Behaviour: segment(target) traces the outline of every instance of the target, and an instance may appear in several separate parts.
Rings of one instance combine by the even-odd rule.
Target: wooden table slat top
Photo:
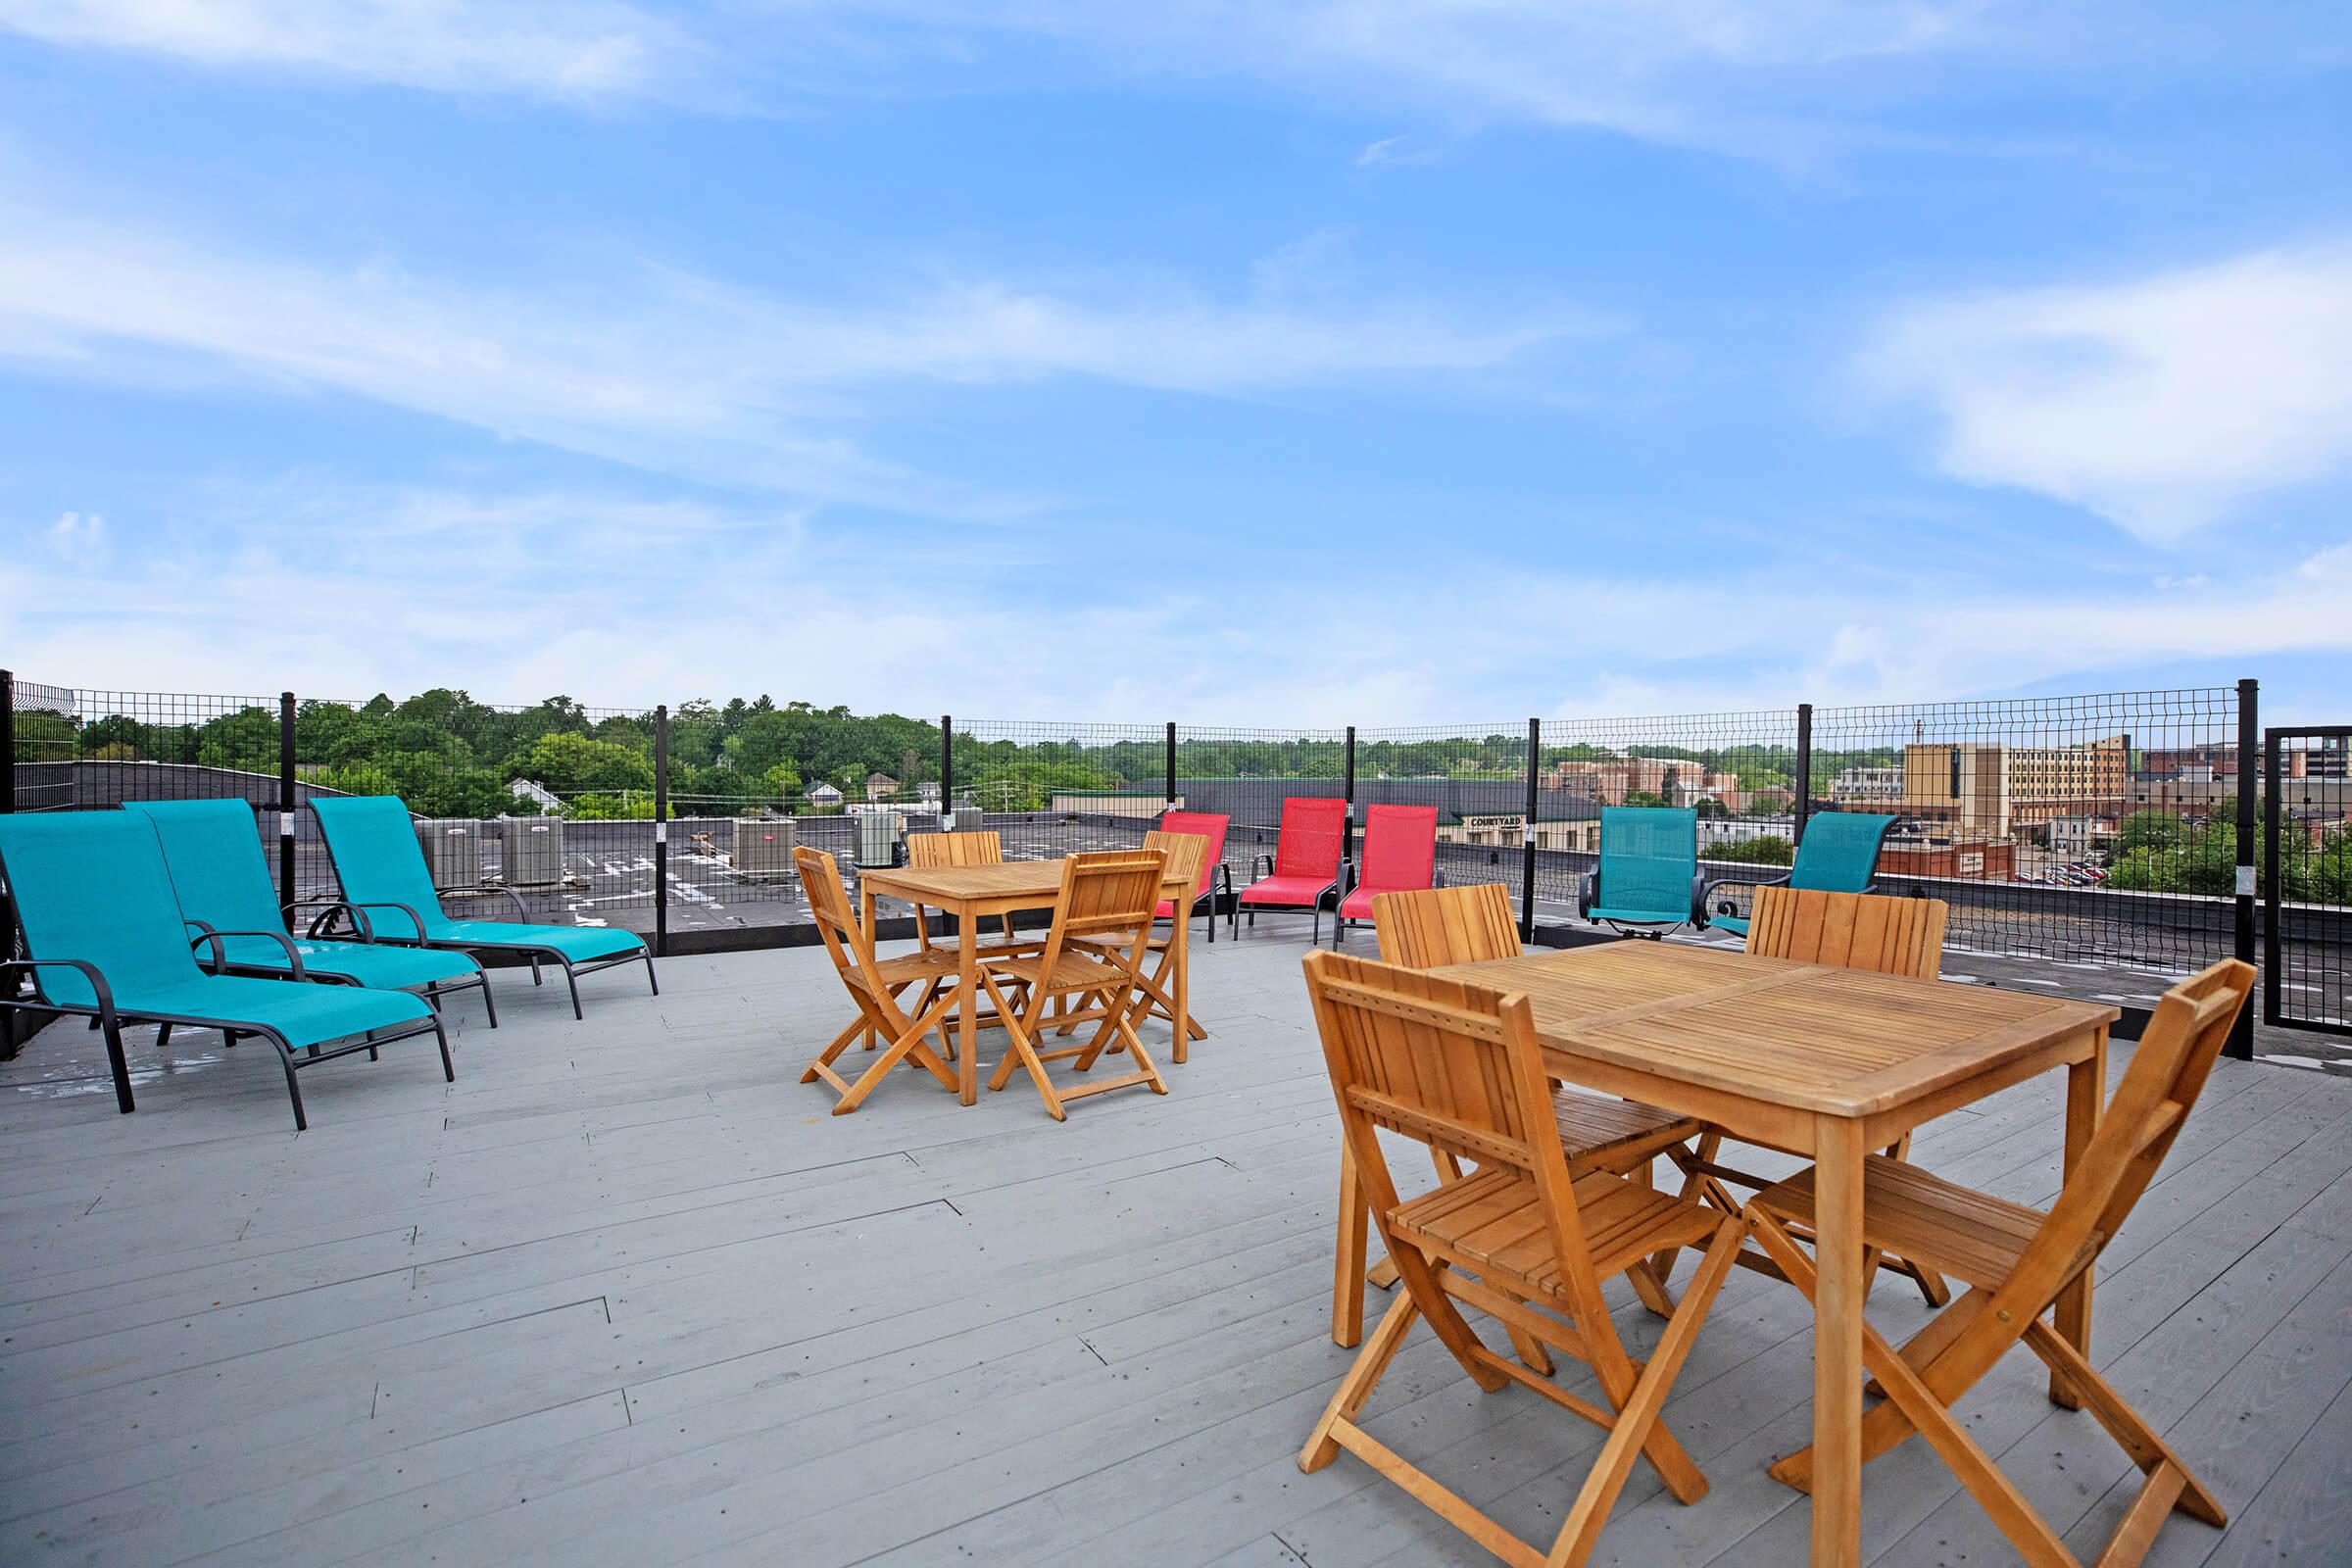
[[[2052,1042],[2120,1017],[2115,1005],[1814,965],[1731,952],[1629,943],[1446,967],[1442,974],[1529,996],[1539,1036],[1549,1051],[1817,1113],[1857,1117],[1888,1109],[2027,1055]]]
[[[1011,860],[1001,864],[922,868],[901,867],[867,869],[860,873],[861,885],[875,892],[947,906],[963,900],[1023,896],[1039,892],[1056,894],[1061,884],[1064,866],[1060,859]]]

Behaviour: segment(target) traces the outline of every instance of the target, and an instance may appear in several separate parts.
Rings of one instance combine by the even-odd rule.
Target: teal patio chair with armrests
[[[443,890],[434,888],[408,808],[398,797],[315,797],[308,803],[322,830],[346,903],[365,914],[374,941],[470,953],[510,952],[527,958],[537,985],[543,960],[562,965],[576,1017],[583,1017],[577,983],[578,976],[643,960],[655,996],[660,992],[652,953],[633,933],[608,928],[451,918],[439,904]],[[330,909],[311,930],[319,936],[337,914]],[[513,889],[504,889],[519,913],[529,912]]]
[[[206,973],[192,952],[154,824],[142,814],[122,811],[73,810],[0,815],[0,869],[15,906],[28,957],[0,961],[0,977],[29,972],[37,988],[29,1001],[0,990],[0,1008],[92,1017],[104,1033],[119,1108],[126,1114],[135,1108],[121,1034],[123,1023],[160,1025],[159,1049],[177,1025],[220,1030],[225,1038],[267,1039],[279,1054],[298,1130],[308,1130],[298,1072],[321,1062],[429,1033],[438,1041],[446,1081],[455,1081],[443,1023],[421,999],[408,993]],[[291,980],[308,979],[298,952],[282,929],[220,934],[267,938],[280,945]]]
[[[1717,899],[1717,889],[1782,885],[1802,891],[1862,894],[1875,892],[1874,870],[1885,838],[1898,818],[1887,814],[1829,811],[1809,815],[1789,872],[1759,883],[1745,883],[1734,878],[1708,879],[1698,900],[1703,912],[1712,909],[1700,923],[1745,937],[1751,921],[1729,897]]]
[[[125,803],[124,809],[145,816],[155,827],[185,922],[206,967],[216,972],[285,978],[298,962],[308,980],[418,993],[438,1011],[441,998],[459,990],[479,989],[491,1028],[498,1021],[485,971],[468,955],[368,941],[372,929],[364,912],[333,900],[306,900],[280,913],[251,806],[241,799]],[[321,906],[344,907],[362,941],[295,939],[291,956],[276,939],[285,912]]]
[[[1689,808],[1611,807],[1601,809],[1598,865],[1580,880],[1578,914],[1591,922],[1656,939],[1673,926],[1704,924],[1696,858],[1696,811]]]

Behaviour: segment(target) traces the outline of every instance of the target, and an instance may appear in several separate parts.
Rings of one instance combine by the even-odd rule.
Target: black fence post
[[[1354,725],[1348,725],[1345,732],[1344,772],[1343,784],[1345,806],[1343,835],[1343,860],[1352,860],[1354,853],[1356,730]]]
[[[1537,824],[1539,805],[1539,762],[1541,740],[1541,719],[1531,717],[1528,724],[1523,839],[1522,893],[1522,940],[1534,941],[1536,920]]]
[[[953,715],[943,714],[941,721],[942,740],[941,762],[941,802],[943,816],[943,829],[952,825],[952,818],[946,814],[954,811]]]
[[[655,713],[655,815],[654,838],[655,910],[655,951],[657,956],[667,956],[668,920],[667,857],[669,744],[669,716],[666,705],[658,705]]]
[[[2263,778],[2267,781],[2263,816],[2263,919],[2261,978],[2263,1022],[2277,1026],[2281,1018],[2281,976],[2282,867],[2280,861],[2281,804],[2279,782],[2281,777],[2282,754],[2279,732],[2273,730],[2265,733],[2263,752]]]
[[[1164,754],[1164,810],[1177,809],[1177,725],[1175,721],[1167,721],[1165,725]]]
[[[1796,712],[1796,735],[1794,826],[1792,844],[1800,843],[1810,814],[1812,791],[1811,745],[1813,709],[1810,703],[1799,703]]]
[[[14,728],[15,696],[13,671],[0,669],[0,812],[14,812],[16,797],[16,752]]]
[[[294,917],[290,907],[296,899],[296,818],[298,808],[296,781],[296,700],[293,692],[281,692],[279,704],[279,772],[278,873],[279,903],[290,929]]]
[[[2255,881],[2254,839],[2256,829],[2257,759],[2260,742],[2257,681],[2248,678],[2237,683],[2237,783],[2234,886],[2234,952],[2237,958],[2250,964],[2256,961]],[[2242,1008],[2225,1051],[2231,1057],[2251,1060],[2253,1055],[2253,1018],[2250,1008]]]

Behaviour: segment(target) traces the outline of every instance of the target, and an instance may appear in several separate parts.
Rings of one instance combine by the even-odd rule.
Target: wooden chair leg
[[[1714,1160],[1720,1152],[1721,1133],[1711,1128],[1702,1132],[1695,1152],[1686,1151],[1679,1146],[1668,1151],[1669,1157],[1685,1170],[1685,1180],[1679,1196],[1687,1200],[1702,1201],[1707,1178],[1699,1167]],[[1668,1249],[1652,1256],[1649,1264],[1660,1282],[1670,1281],[1680,1249]]]
[[[1349,1149],[1343,1143],[1335,1254],[1332,1325],[1332,1340],[1343,1348],[1354,1348],[1362,1338],[1363,1299],[1370,1222],[1369,1210]]]
[[[1571,1568],[1588,1560],[1637,1456],[1649,1447],[1653,1435],[1665,1432],[1660,1419],[1666,1396],[1742,1243],[1739,1223],[1727,1216],[1703,1255],[1696,1274],[1638,1379],[1623,1399],[1613,1398],[1616,1420],[1545,1559],[1546,1568]],[[1706,1482],[1691,1467],[1697,1486],[1688,1496],[1676,1488],[1680,1500],[1690,1503],[1706,1494]]]
[[[1043,999],[1033,999],[1039,1018],[1032,1018],[1015,1011],[992,974],[983,971],[979,978],[999,1011],[1007,1037],[1007,1048],[987,1085],[993,1093],[1004,1089],[1016,1064],[1026,1068],[1050,1115],[1056,1121],[1066,1121],[1068,1115],[1047,1073],[1033,1040],[1032,1028],[1043,1020]]]
[[[816,1082],[821,1078],[831,1076],[831,1065],[862,1032],[870,1038],[871,1029],[861,1015],[845,1027],[804,1072],[799,1081],[804,1084]]]
[[[956,1079],[936,1054],[923,1044],[924,1038],[948,1013],[949,1003],[941,1002],[916,1019],[905,1024],[902,1031],[854,1083],[848,1085],[831,1112],[836,1115],[851,1114],[902,1060],[910,1057],[951,1089]]]
[[[2154,1485],[2158,1472],[2168,1467],[2179,1474],[2181,1486],[2168,1509],[2178,1509],[2218,1528],[2227,1526],[2227,1514],[2219,1502],[2193,1476],[2185,1462],[2060,1333],[2047,1320],[2036,1318],[2026,1330],[2025,1341],[2052,1371],[2066,1377],[2079,1393],[2082,1402]]]
[[[1350,1421],[1359,1413],[1396,1355],[1414,1320],[1419,1316],[1419,1307],[1410,1291],[1396,1298],[1336,1391],[1310,1434],[1298,1461],[1301,1472],[1311,1473],[1331,1464],[1341,1449],[1332,1432],[1342,1420]]]

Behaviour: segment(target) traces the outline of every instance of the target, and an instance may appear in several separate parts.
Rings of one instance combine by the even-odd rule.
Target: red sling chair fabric
[[[1222,861],[1230,818],[1226,814],[1171,810],[1164,813],[1159,823],[1159,831],[1199,835],[1209,841],[1194,902],[1210,895],[1216,869]],[[1173,901],[1162,900],[1157,906],[1155,917],[1165,919],[1175,918],[1177,913]]]
[[[1339,908],[1343,919],[1370,920],[1372,899],[1381,893],[1427,890],[1434,885],[1437,807],[1371,805],[1367,808],[1360,877]]]
[[[1246,887],[1238,897],[1243,906],[1316,908],[1322,896],[1334,888],[1339,878],[1348,805],[1342,798],[1291,797],[1284,802],[1273,873]]]

